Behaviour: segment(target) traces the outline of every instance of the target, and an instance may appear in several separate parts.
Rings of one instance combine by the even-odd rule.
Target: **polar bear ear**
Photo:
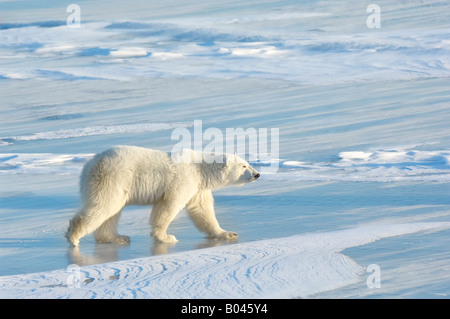
[[[233,156],[225,154],[223,154],[223,162],[225,165],[226,166],[232,163],[233,161]]]
[[[235,164],[237,161],[238,157],[236,153],[232,154],[234,155],[225,155],[225,164],[227,165],[231,164]]]

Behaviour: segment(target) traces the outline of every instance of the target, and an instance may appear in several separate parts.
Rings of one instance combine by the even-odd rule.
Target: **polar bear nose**
[[[258,173],[253,177],[256,179],[260,177],[260,174]]]

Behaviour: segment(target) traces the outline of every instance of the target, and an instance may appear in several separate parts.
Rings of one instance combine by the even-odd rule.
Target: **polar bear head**
[[[260,173],[250,166],[250,164],[236,154],[212,153],[191,150],[189,149],[183,149],[179,152],[171,155],[174,162],[190,165],[198,165],[201,173],[204,185],[208,188],[219,188],[230,185],[236,186],[255,181],[260,177]]]
[[[235,154],[232,155],[226,154],[224,156],[224,165],[222,173],[223,180],[225,184],[230,185],[242,185],[246,183],[252,182],[260,177],[260,173],[253,168],[249,163],[237,155]]]

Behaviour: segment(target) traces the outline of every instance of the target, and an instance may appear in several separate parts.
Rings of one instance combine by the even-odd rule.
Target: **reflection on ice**
[[[112,243],[87,243],[83,247],[77,246],[76,247],[68,246],[66,254],[68,264],[75,264],[81,266],[99,264],[123,260],[123,255],[129,255],[128,259],[137,253],[136,257],[145,255],[149,256],[164,255],[170,253],[170,249],[177,245],[177,243],[164,243],[153,240],[148,235],[148,241],[142,238],[127,245],[124,245]],[[217,247],[232,244],[233,242],[222,240],[211,239],[205,238],[202,242],[201,240],[192,248],[201,249],[211,247]],[[129,246],[133,244],[133,248]]]

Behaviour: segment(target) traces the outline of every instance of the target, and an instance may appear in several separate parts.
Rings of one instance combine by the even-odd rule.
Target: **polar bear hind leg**
[[[68,240],[72,245],[77,246],[81,238],[95,231],[95,237],[98,242],[107,242],[128,243],[130,239],[126,236],[121,236],[117,234],[117,226],[121,211],[125,204],[125,200],[112,203],[104,206],[100,205],[89,205],[79,212],[70,222],[66,236]]]
[[[109,243],[110,242],[120,244],[127,244],[130,242],[130,238],[127,236],[117,234],[117,228],[118,222],[121,214],[121,210],[119,212],[111,217],[105,221],[103,223],[100,227],[96,229],[94,234],[96,241],[100,243],[105,242]]]

